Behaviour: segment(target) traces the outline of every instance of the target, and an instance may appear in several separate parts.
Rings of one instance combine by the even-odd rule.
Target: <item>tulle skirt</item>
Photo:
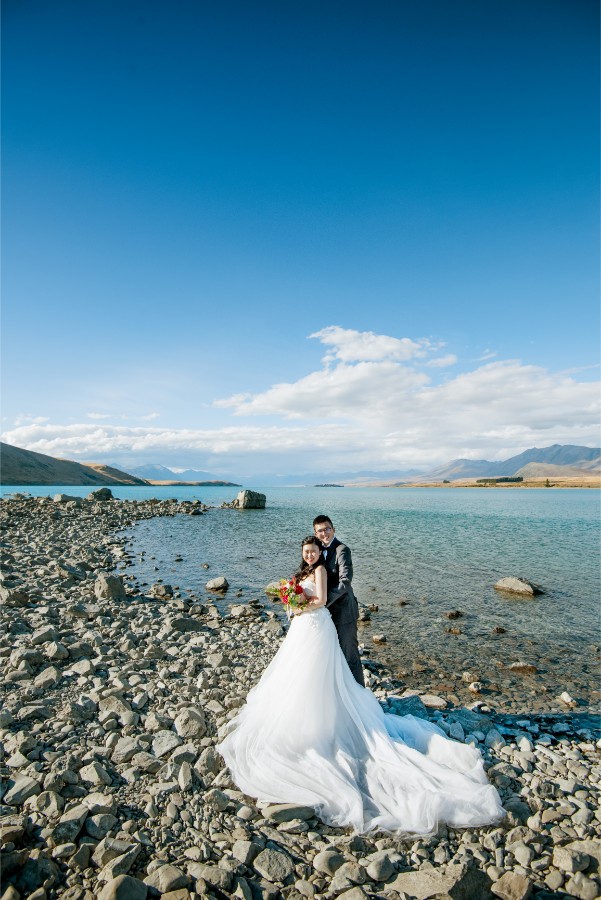
[[[224,727],[225,736],[218,748],[239,788],[248,796],[275,803],[292,803],[314,807],[319,818],[333,826],[351,826],[357,834],[379,830],[425,835],[436,831],[439,821],[454,826],[481,826],[498,821],[505,815],[497,792],[488,782],[480,753],[475,748],[450,740],[439,727],[415,717],[385,714],[374,695],[355,681],[341,652],[335,628],[328,611],[323,608],[294,618],[284,641],[238,715]]]

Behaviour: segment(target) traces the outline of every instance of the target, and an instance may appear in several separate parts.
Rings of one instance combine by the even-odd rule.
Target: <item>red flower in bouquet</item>
[[[288,579],[280,579],[279,594],[281,601],[286,607],[289,616],[292,609],[301,609],[306,605],[307,599],[301,586],[297,583],[295,578]]]

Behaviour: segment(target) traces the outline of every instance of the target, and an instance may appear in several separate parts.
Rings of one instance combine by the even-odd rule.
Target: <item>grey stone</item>
[[[132,712],[130,704],[121,697],[113,695],[100,700],[98,704],[98,717],[101,724],[102,724],[114,715],[122,724],[125,724],[125,718]]]
[[[103,502],[113,499],[112,491],[107,487],[103,487],[95,490],[91,492],[86,496],[86,500],[90,501]]]
[[[236,840],[233,846],[232,851],[234,857],[245,865],[250,866],[261,849],[259,846],[251,841],[243,840]]]
[[[94,762],[82,768],[79,773],[80,778],[84,783],[88,783],[92,785],[109,785],[112,783],[112,779],[110,775],[102,765],[97,762]]]
[[[264,816],[278,823],[288,822],[297,819],[304,821],[315,817],[315,811],[313,807],[294,805],[296,804],[273,804],[266,807],[262,810]]]
[[[98,900],[146,900],[147,894],[147,886],[139,880],[129,875],[120,875],[107,883],[98,896]]]
[[[172,586],[170,584],[160,583],[155,583],[151,589],[151,593],[155,598],[160,599],[165,599],[173,597],[174,593]]]
[[[106,881],[128,872],[142,849],[140,844],[128,844],[128,849],[125,853],[114,858],[107,862],[99,874],[99,880]]]
[[[207,726],[204,714],[202,710],[197,708],[189,707],[181,711],[176,718],[174,722],[174,726],[177,734],[185,740],[192,738],[201,738],[206,734]]]
[[[169,623],[170,630],[181,633],[201,632],[204,628],[203,623],[198,619],[188,616],[182,616],[171,619]]]
[[[565,885],[565,890],[570,897],[574,896],[578,900],[596,900],[600,896],[599,891],[599,887],[596,881],[588,877],[581,872],[576,872]]]
[[[77,641],[74,643],[69,645],[69,655],[74,660],[85,658],[89,658],[94,652],[92,645],[84,641]]]
[[[72,703],[67,707],[66,716],[67,720],[73,724],[77,724],[91,720],[94,716],[99,705],[89,697],[83,696],[76,702]]]
[[[421,718],[427,718],[428,714],[426,708],[418,695],[399,697],[394,696],[388,697],[388,704],[392,713],[399,716],[412,715]]]
[[[367,867],[366,871],[368,876],[372,881],[379,882],[385,882],[392,876],[395,870],[393,865],[388,856],[383,853],[377,854],[376,858],[372,859]]]
[[[414,871],[398,874],[395,879],[387,884],[387,890],[393,890],[401,894],[403,893],[416,900],[427,900],[435,897],[439,900],[490,900],[490,881],[484,873],[475,869],[470,869],[466,864],[448,866],[444,874],[433,869],[429,871]]]
[[[316,871],[331,876],[335,874],[338,869],[342,866],[345,861],[344,855],[335,850],[326,849],[317,853],[313,860],[313,866]]]
[[[63,660],[69,658],[69,651],[65,645],[58,641],[51,641],[44,650],[46,657],[53,660]]]
[[[511,850],[515,859],[521,866],[525,868],[529,867],[534,855],[533,850],[523,842],[519,842],[515,845],[512,845]]]
[[[95,664],[89,659],[84,658],[73,663],[69,669],[79,675],[86,676],[95,674]]]
[[[532,885],[528,878],[514,872],[508,871],[503,874],[491,887],[493,894],[501,900],[528,900],[532,893]]]
[[[6,805],[13,806],[20,806],[30,797],[41,793],[42,788],[36,780],[26,775],[19,775],[14,779],[8,779],[6,793],[4,794],[3,801]]]
[[[512,663],[508,666],[508,670],[516,674],[525,675],[530,675],[535,674],[538,670],[534,664],[522,661]]]
[[[558,846],[554,848],[553,857],[553,865],[562,871],[568,873],[573,873],[586,870],[590,863],[590,858],[587,853],[564,846]]]
[[[446,709],[448,705],[448,701],[436,695],[422,694],[421,699],[423,703],[427,708],[438,709]]]
[[[230,800],[228,795],[216,788],[214,788],[206,792],[204,796],[204,802],[217,811],[224,811],[228,807]]]
[[[90,815],[96,815],[104,813],[114,813],[117,806],[116,800],[112,795],[99,792],[92,792],[82,799],[83,804],[88,808]]]
[[[77,849],[77,845],[71,842],[55,846],[52,851],[52,858],[62,859],[71,857],[76,850]]]
[[[356,886],[338,895],[338,900],[365,900],[368,896],[362,888],[358,886]]]
[[[89,867],[91,854],[93,849],[93,845],[89,843],[82,843],[69,860],[69,867],[81,871]]]
[[[118,765],[130,761],[136,754],[142,750],[142,746],[137,738],[126,736],[119,739],[113,748],[111,758],[112,762]]]
[[[213,746],[209,746],[203,750],[199,758],[196,768],[202,774],[207,774],[209,773],[216,774],[220,772],[223,766],[223,760]]]
[[[57,844],[74,841],[81,830],[83,824],[89,813],[88,808],[82,804],[78,804],[62,814],[58,823],[52,830],[52,839]]]
[[[589,856],[591,869],[597,873],[601,872],[601,842],[597,839],[582,839],[573,841],[565,847],[572,851],[583,853]]]
[[[261,851],[254,860],[253,867],[258,873],[268,880],[274,882],[284,882],[294,871],[294,866],[291,858],[285,853],[268,848]]]
[[[92,856],[92,861],[95,866],[102,868],[113,859],[117,858],[125,854],[132,846],[130,842],[111,838],[103,838],[96,847]]]
[[[36,809],[49,818],[55,818],[63,811],[64,805],[64,801],[60,794],[53,790],[44,790],[36,797],[35,804]]]
[[[246,509],[264,509],[266,502],[266,495],[259,492],[244,490],[239,492],[232,504],[233,508]]]
[[[30,638],[30,644],[37,645],[49,642],[55,641],[58,636],[58,633],[53,625],[46,625],[34,631]]]
[[[216,887],[223,891],[229,892],[233,885],[234,878],[232,872],[221,868],[216,865],[201,863],[190,863],[187,867],[188,872],[192,878],[205,881],[209,885]]]
[[[526,823],[531,814],[531,811],[527,803],[518,797],[511,797],[504,802],[504,807],[508,813],[511,813],[518,822],[523,824]]]
[[[148,886],[155,888],[162,894],[182,888],[188,887],[191,882],[190,876],[174,865],[163,865],[156,869],[144,879],[144,883]]]
[[[173,731],[161,730],[155,736],[152,745],[152,751],[155,756],[162,757],[172,752],[175,748],[183,743],[181,737]]]
[[[116,600],[126,598],[126,591],[120,578],[112,574],[101,572],[98,576],[94,586],[95,596],[100,600]]]
[[[27,859],[23,868],[19,873],[15,880],[15,887],[26,896],[30,897],[33,893],[37,889],[46,884],[50,887],[57,879],[59,870],[56,864],[51,860],[41,855],[35,858],[31,856]]]
[[[502,736],[495,728],[491,728],[486,735],[484,743],[486,747],[491,748],[496,748],[500,747],[505,746],[506,742]]]
[[[538,587],[525,579],[512,576],[508,576],[502,578],[494,584],[494,589],[501,592],[514,593],[526,596],[533,596],[542,592]]]
[[[336,871],[336,877],[343,877],[355,884],[363,884],[367,879],[366,871],[364,867],[355,862],[347,861]]]
[[[207,590],[211,591],[220,592],[224,592],[228,590],[229,584],[225,577],[221,576],[208,581],[205,586]]]
[[[85,830],[88,835],[95,839],[100,840],[106,836],[108,832],[112,830],[117,825],[118,821],[117,817],[109,813],[94,814],[85,820]]]

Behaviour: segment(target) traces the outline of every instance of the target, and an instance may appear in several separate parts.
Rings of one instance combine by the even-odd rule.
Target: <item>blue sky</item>
[[[243,473],[306,471],[326,467],[387,469],[434,464],[456,456],[500,458],[536,444],[599,442],[598,6],[588,0],[490,0],[296,3],[264,2],[53,2],[8,0],[3,9],[3,435],[10,443],[68,458],[190,466]]]

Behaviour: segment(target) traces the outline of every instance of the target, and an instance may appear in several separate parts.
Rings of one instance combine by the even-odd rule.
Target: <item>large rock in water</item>
[[[249,490],[244,490],[239,492],[232,505],[236,508],[243,509],[264,509],[266,502],[266,495],[261,493]]]
[[[519,594],[527,596],[532,596],[543,592],[538,587],[525,579],[511,576],[500,579],[494,586],[495,590],[499,591]]]
[[[93,491],[87,495],[86,500],[91,501],[107,501],[113,499],[112,491],[108,488],[100,488]]]

